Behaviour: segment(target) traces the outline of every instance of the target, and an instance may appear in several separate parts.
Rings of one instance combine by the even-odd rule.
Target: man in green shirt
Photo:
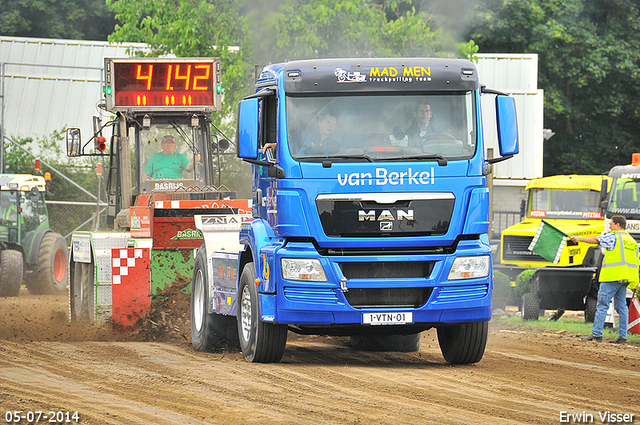
[[[152,155],[148,162],[147,166],[142,177],[143,182],[150,178],[155,179],[178,179],[182,178],[182,171],[192,172],[194,168],[194,164],[190,162],[186,155],[175,151],[176,147],[175,139],[171,135],[167,135],[162,138],[161,146],[163,151]],[[195,161],[200,161],[200,154],[195,154]]]

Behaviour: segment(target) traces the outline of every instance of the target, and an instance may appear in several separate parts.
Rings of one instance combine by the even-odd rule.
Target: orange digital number
[[[201,65],[196,65],[195,68],[196,70],[201,69],[205,69],[205,75],[198,75],[194,77],[193,86],[193,90],[209,90],[209,85],[203,86],[199,86],[199,80],[203,80],[208,83],[210,77],[211,65],[207,64],[203,64]]]
[[[167,77],[166,82],[166,90],[173,90],[173,86],[171,85],[172,73],[172,65],[168,65]]]
[[[153,65],[149,64],[147,70],[146,75],[142,75],[142,65],[137,65],[136,72],[136,79],[139,80],[146,80],[147,90],[151,89],[152,78],[153,72]]]
[[[180,75],[180,66],[179,63],[176,67],[175,76],[175,80],[185,80],[185,86],[184,90],[188,91],[189,90],[189,86],[191,73],[191,65],[187,65],[187,68],[186,75]]]

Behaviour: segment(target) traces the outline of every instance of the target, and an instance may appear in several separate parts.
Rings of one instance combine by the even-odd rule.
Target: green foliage
[[[577,174],[597,174],[608,171],[613,165],[629,163],[631,153],[637,151],[638,135],[640,131],[640,108],[636,105],[640,91],[640,40],[637,36],[640,31],[640,8],[637,0],[614,0],[605,2],[598,0],[481,0],[471,29],[468,34],[481,48],[482,52],[511,53],[537,53],[539,57],[539,87],[545,91],[545,128],[550,128],[557,134],[545,142],[544,175],[579,173]]]
[[[510,280],[508,275],[498,271],[493,271],[494,282],[493,293],[493,297],[498,298],[504,298],[508,297],[511,290]]]
[[[114,14],[107,9],[104,0],[0,0],[0,35],[9,36],[98,40],[106,40],[108,35],[112,32],[115,25]]]
[[[276,41],[275,60],[289,60],[307,58],[385,56],[426,56],[441,55],[441,31],[432,29],[429,15],[415,10],[412,6],[412,0],[387,1],[382,3],[366,0],[286,0],[275,23],[273,37]]]
[[[517,299],[521,298],[523,294],[530,292],[530,281],[532,277],[536,270],[530,269],[529,270],[525,270],[520,273],[516,278],[516,285],[515,294]]]

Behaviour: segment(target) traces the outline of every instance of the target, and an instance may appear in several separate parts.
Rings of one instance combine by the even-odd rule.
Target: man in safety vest
[[[614,298],[614,305],[619,317],[619,338],[611,343],[626,344],[628,324],[628,307],[626,303],[626,288],[634,289],[638,286],[639,278],[639,255],[638,246],[634,238],[625,231],[626,225],[626,219],[621,216],[612,216],[610,223],[611,233],[596,237],[589,237],[571,236],[572,242],[583,242],[593,244],[598,244],[605,249],[605,254],[599,277],[600,283],[597,302],[597,308],[591,335],[582,339],[587,340],[601,342],[606,315],[611,299]]]

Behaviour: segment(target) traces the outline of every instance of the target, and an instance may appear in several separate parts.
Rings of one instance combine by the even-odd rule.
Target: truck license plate
[[[406,324],[413,323],[413,312],[368,312],[363,314],[363,324],[378,325],[391,325]]]

